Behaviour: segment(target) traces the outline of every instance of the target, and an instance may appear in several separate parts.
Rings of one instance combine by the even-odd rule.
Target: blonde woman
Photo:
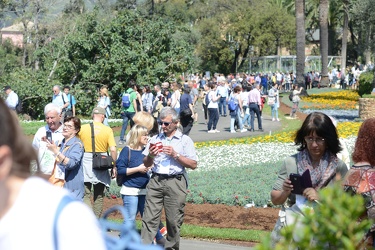
[[[102,86],[99,92],[98,102],[97,107],[100,107],[106,110],[106,115],[103,124],[107,126],[108,126],[108,118],[111,114],[110,107],[110,98],[108,92],[107,86]]]
[[[148,128],[136,123],[129,132],[129,138],[126,142],[126,146],[122,150],[116,162],[118,173],[118,175],[124,175],[123,182],[120,192],[123,200],[123,204],[126,212],[124,216],[125,221],[130,221],[135,224],[136,215],[139,212],[142,218],[144,212],[146,193],[146,187],[149,181],[150,177],[147,172],[151,169],[151,167],[147,168],[143,163],[144,156],[142,153],[148,142],[149,136]],[[156,236],[157,244],[164,245],[165,241],[159,230]]]

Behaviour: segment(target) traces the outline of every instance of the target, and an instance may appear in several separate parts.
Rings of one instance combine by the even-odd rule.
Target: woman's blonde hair
[[[107,86],[102,86],[101,89],[100,89],[105,96],[109,97]]]
[[[134,123],[145,127],[149,130],[147,131],[151,131],[154,125],[154,119],[155,119],[150,113],[143,111],[139,111],[141,112],[138,112],[134,115],[133,120]]]
[[[129,138],[126,142],[126,145],[134,149],[140,142],[141,136],[142,136],[148,135],[148,129],[141,125],[137,124],[132,127],[132,128],[129,132]]]

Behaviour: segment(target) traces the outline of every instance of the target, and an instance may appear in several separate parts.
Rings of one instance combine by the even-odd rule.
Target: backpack
[[[238,106],[238,103],[236,103],[233,96],[232,95],[228,103],[228,110],[231,111],[236,111]]]
[[[289,95],[289,100],[292,101],[293,101],[293,90]]]
[[[15,106],[15,110],[17,113],[18,114],[22,113],[23,107],[22,108],[23,103],[22,105],[22,101],[23,100],[19,99],[17,105]]]
[[[130,93],[125,92],[122,97],[122,106],[125,108],[129,108],[131,104],[130,99]]]

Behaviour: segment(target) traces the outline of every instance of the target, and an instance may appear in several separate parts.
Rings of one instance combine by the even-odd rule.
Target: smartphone
[[[50,131],[46,131],[46,138],[50,143],[54,142],[52,140],[52,133]]]
[[[302,180],[302,176],[298,174],[292,173],[291,173],[289,177],[293,186],[292,194],[297,194],[302,195],[303,191]]]

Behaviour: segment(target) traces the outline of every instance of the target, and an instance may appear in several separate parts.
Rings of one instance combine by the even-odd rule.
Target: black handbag
[[[103,155],[100,153],[95,152],[95,139],[93,123],[90,123],[91,131],[92,144],[92,148],[93,152],[92,151],[93,156],[92,167],[96,170],[105,170],[112,169],[114,166],[114,161],[112,157],[107,153],[107,155]]]

